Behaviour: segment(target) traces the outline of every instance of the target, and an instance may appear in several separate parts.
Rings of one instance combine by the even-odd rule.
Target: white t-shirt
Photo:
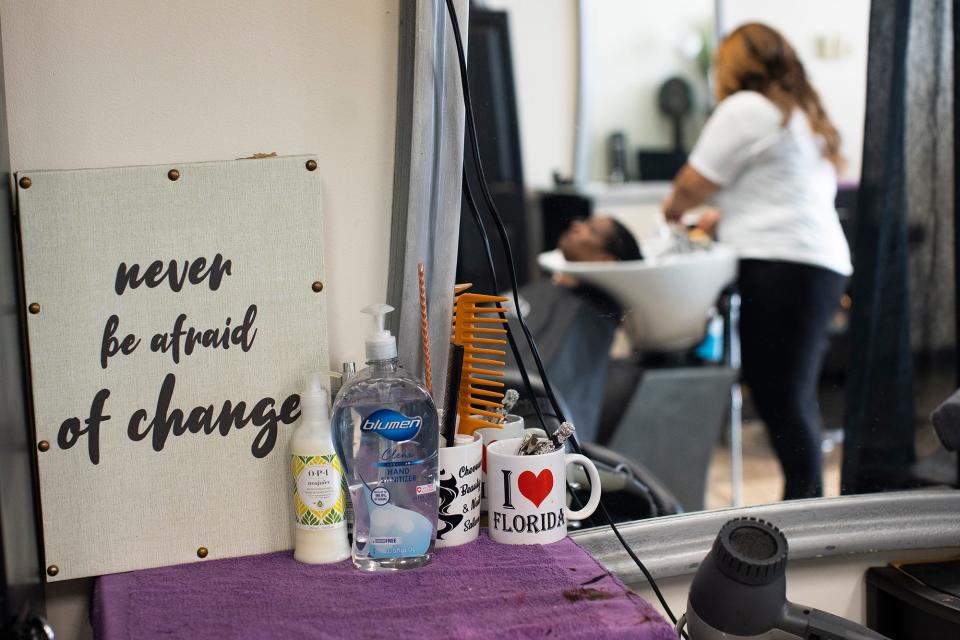
[[[709,180],[722,186],[714,198],[722,214],[718,230],[719,240],[734,247],[742,258],[791,261],[823,267],[845,275],[852,274],[849,249],[835,209],[837,182],[835,167],[823,155],[822,138],[813,132],[804,113],[796,108],[785,127],[780,110],[767,98],[758,92],[740,91],[722,101],[708,120],[689,158],[689,164]]]

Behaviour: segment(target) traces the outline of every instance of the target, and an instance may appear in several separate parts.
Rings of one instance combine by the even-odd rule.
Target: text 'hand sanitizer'
[[[307,387],[301,395],[302,418],[291,439],[292,468],[295,485],[294,497],[295,517],[295,559],[306,563],[317,564],[337,562],[348,558],[350,554],[345,517],[345,496],[343,490],[341,462],[334,447],[328,415],[328,392],[322,385],[323,373],[313,373],[308,377]]]
[[[367,306],[362,312],[372,315],[377,329],[366,338],[367,367],[345,383],[337,397],[332,417],[337,447],[343,461],[354,509],[353,562],[359,568],[367,570],[387,570],[413,568],[427,564],[432,556],[438,514],[437,473],[439,436],[437,413],[431,397],[419,380],[408,374],[398,363],[396,339],[384,327],[384,315],[394,309],[387,304]]]

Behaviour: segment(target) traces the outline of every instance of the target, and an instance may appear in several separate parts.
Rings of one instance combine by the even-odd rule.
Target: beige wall
[[[656,102],[660,85],[670,76],[680,76],[689,82],[694,92],[695,111],[684,120],[684,139],[688,150],[695,141],[704,120],[708,99],[706,83],[695,62],[681,55],[681,44],[713,28],[713,0],[676,0],[666,3],[649,0],[602,0],[588,3],[589,16],[588,41],[590,50],[588,91],[590,96],[589,127],[590,179],[606,180],[608,176],[607,136],[620,129],[626,134],[628,149],[627,159],[631,174],[636,175],[636,151],[640,148],[669,151],[673,145],[673,129],[669,119],[661,114]]]
[[[823,102],[825,108],[842,137],[842,151],[847,160],[847,165],[841,177],[850,180],[859,180],[861,167],[865,110],[870,0],[806,0],[802,2],[771,2],[767,0],[726,0],[723,4],[722,29],[725,33],[746,22],[761,21],[781,31],[794,46]]]
[[[325,241],[331,363],[362,359],[366,324],[359,319],[358,308],[385,297],[392,193],[399,1],[267,0],[99,0],[0,0],[12,167],[16,170],[82,168],[231,159],[262,152],[319,154],[324,187]],[[86,584],[58,586],[49,603],[58,638],[83,637]]]
[[[219,0],[154,2],[149,0],[42,0],[35,2],[2,0],[2,24],[12,163],[14,169],[63,169],[231,159],[274,150],[280,154],[319,153],[324,192],[331,362],[361,358],[366,325],[360,321],[359,308],[385,297],[392,190],[398,20],[398,0],[378,0],[374,2],[322,1]]]
[[[514,68],[514,77],[518,106],[524,175],[527,190],[552,187],[552,174],[555,169],[567,177],[573,174],[577,81],[577,0],[488,0],[486,8],[508,11]]]
[[[695,27],[712,24],[712,0],[684,0],[672,3],[656,3],[651,0],[588,0],[586,6],[588,131],[587,136],[589,180],[606,180],[606,138],[613,130],[625,130],[630,148],[628,161],[632,164],[635,146],[666,147],[671,143],[671,131],[666,120],[657,113],[655,98],[658,85],[671,74],[695,75],[695,70],[675,53],[679,39]],[[487,0],[486,7],[508,11],[518,105],[524,169],[528,190],[551,187],[554,168],[569,177],[573,172],[576,112],[579,23],[577,0]]]
[[[628,162],[634,171],[636,147],[665,148],[672,144],[672,129],[655,104],[660,83],[672,75],[681,75],[693,83],[698,112],[687,121],[685,135],[689,148],[699,132],[710,99],[709,90],[695,64],[680,54],[682,44],[694,33],[714,31],[715,0],[677,0],[668,3],[651,0],[586,0],[588,133],[588,163],[590,180],[607,180],[606,137],[613,131],[624,130],[629,147]],[[550,187],[554,168],[568,175],[572,172],[576,111],[578,27],[577,0],[487,0],[486,7],[509,11],[525,175],[528,189]],[[843,178],[855,180],[859,178],[865,98],[869,0],[813,0],[803,3],[762,0],[723,0],[722,30],[726,32],[747,20],[763,20],[782,30],[797,48],[834,121],[844,139],[844,152],[849,162]],[[838,46],[843,53],[831,58],[829,47]]]

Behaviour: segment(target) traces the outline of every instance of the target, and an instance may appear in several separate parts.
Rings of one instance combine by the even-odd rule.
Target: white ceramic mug
[[[501,428],[491,427],[480,428],[473,432],[481,437],[483,444],[483,469],[481,481],[482,485],[481,492],[481,511],[485,512],[487,508],[486,465],[486,449],[491,443],[502,440],[520,437],[524,434],[524,419],[519,416],[508,414]]]
[[[487,447],[488,501],[488,524],[490,538],[496,542],[511,544],[549,544],[563,539],[567,533],[566,520],[581,520],[590,516],[598,506],[601,492],[599,475],[593,462],[579,454],[568,454],[561,450],[539,455],[523,456],[517,455],[522,438],[495,441]],[[571,463],[582,466],[590,479],[590,497],[582,509],[574,511],[566,507],[566,466]]]
[[[481,472],[481,466],[483,449],[481,436],[477,435],[472,436],[456,435],[456,446],[440,447],[438,464],[440,478],[438,523],[436,539],[436,547],[448,547],[461,545],[477,539],[479,532]]]

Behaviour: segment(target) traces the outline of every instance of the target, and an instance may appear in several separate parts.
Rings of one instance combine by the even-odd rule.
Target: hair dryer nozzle
[[[851,621],[817,610],[792,604],[786,598],[785,572],[788,554],[788,545],[785,535],[775,526],[757,518],[738,518],[725,523],[694,577],[689,594],[686,616],[690,640],[728,640],[757,638],[775,632],[777,638],[827,638],[869,640],[882,640],[883,636]]]

